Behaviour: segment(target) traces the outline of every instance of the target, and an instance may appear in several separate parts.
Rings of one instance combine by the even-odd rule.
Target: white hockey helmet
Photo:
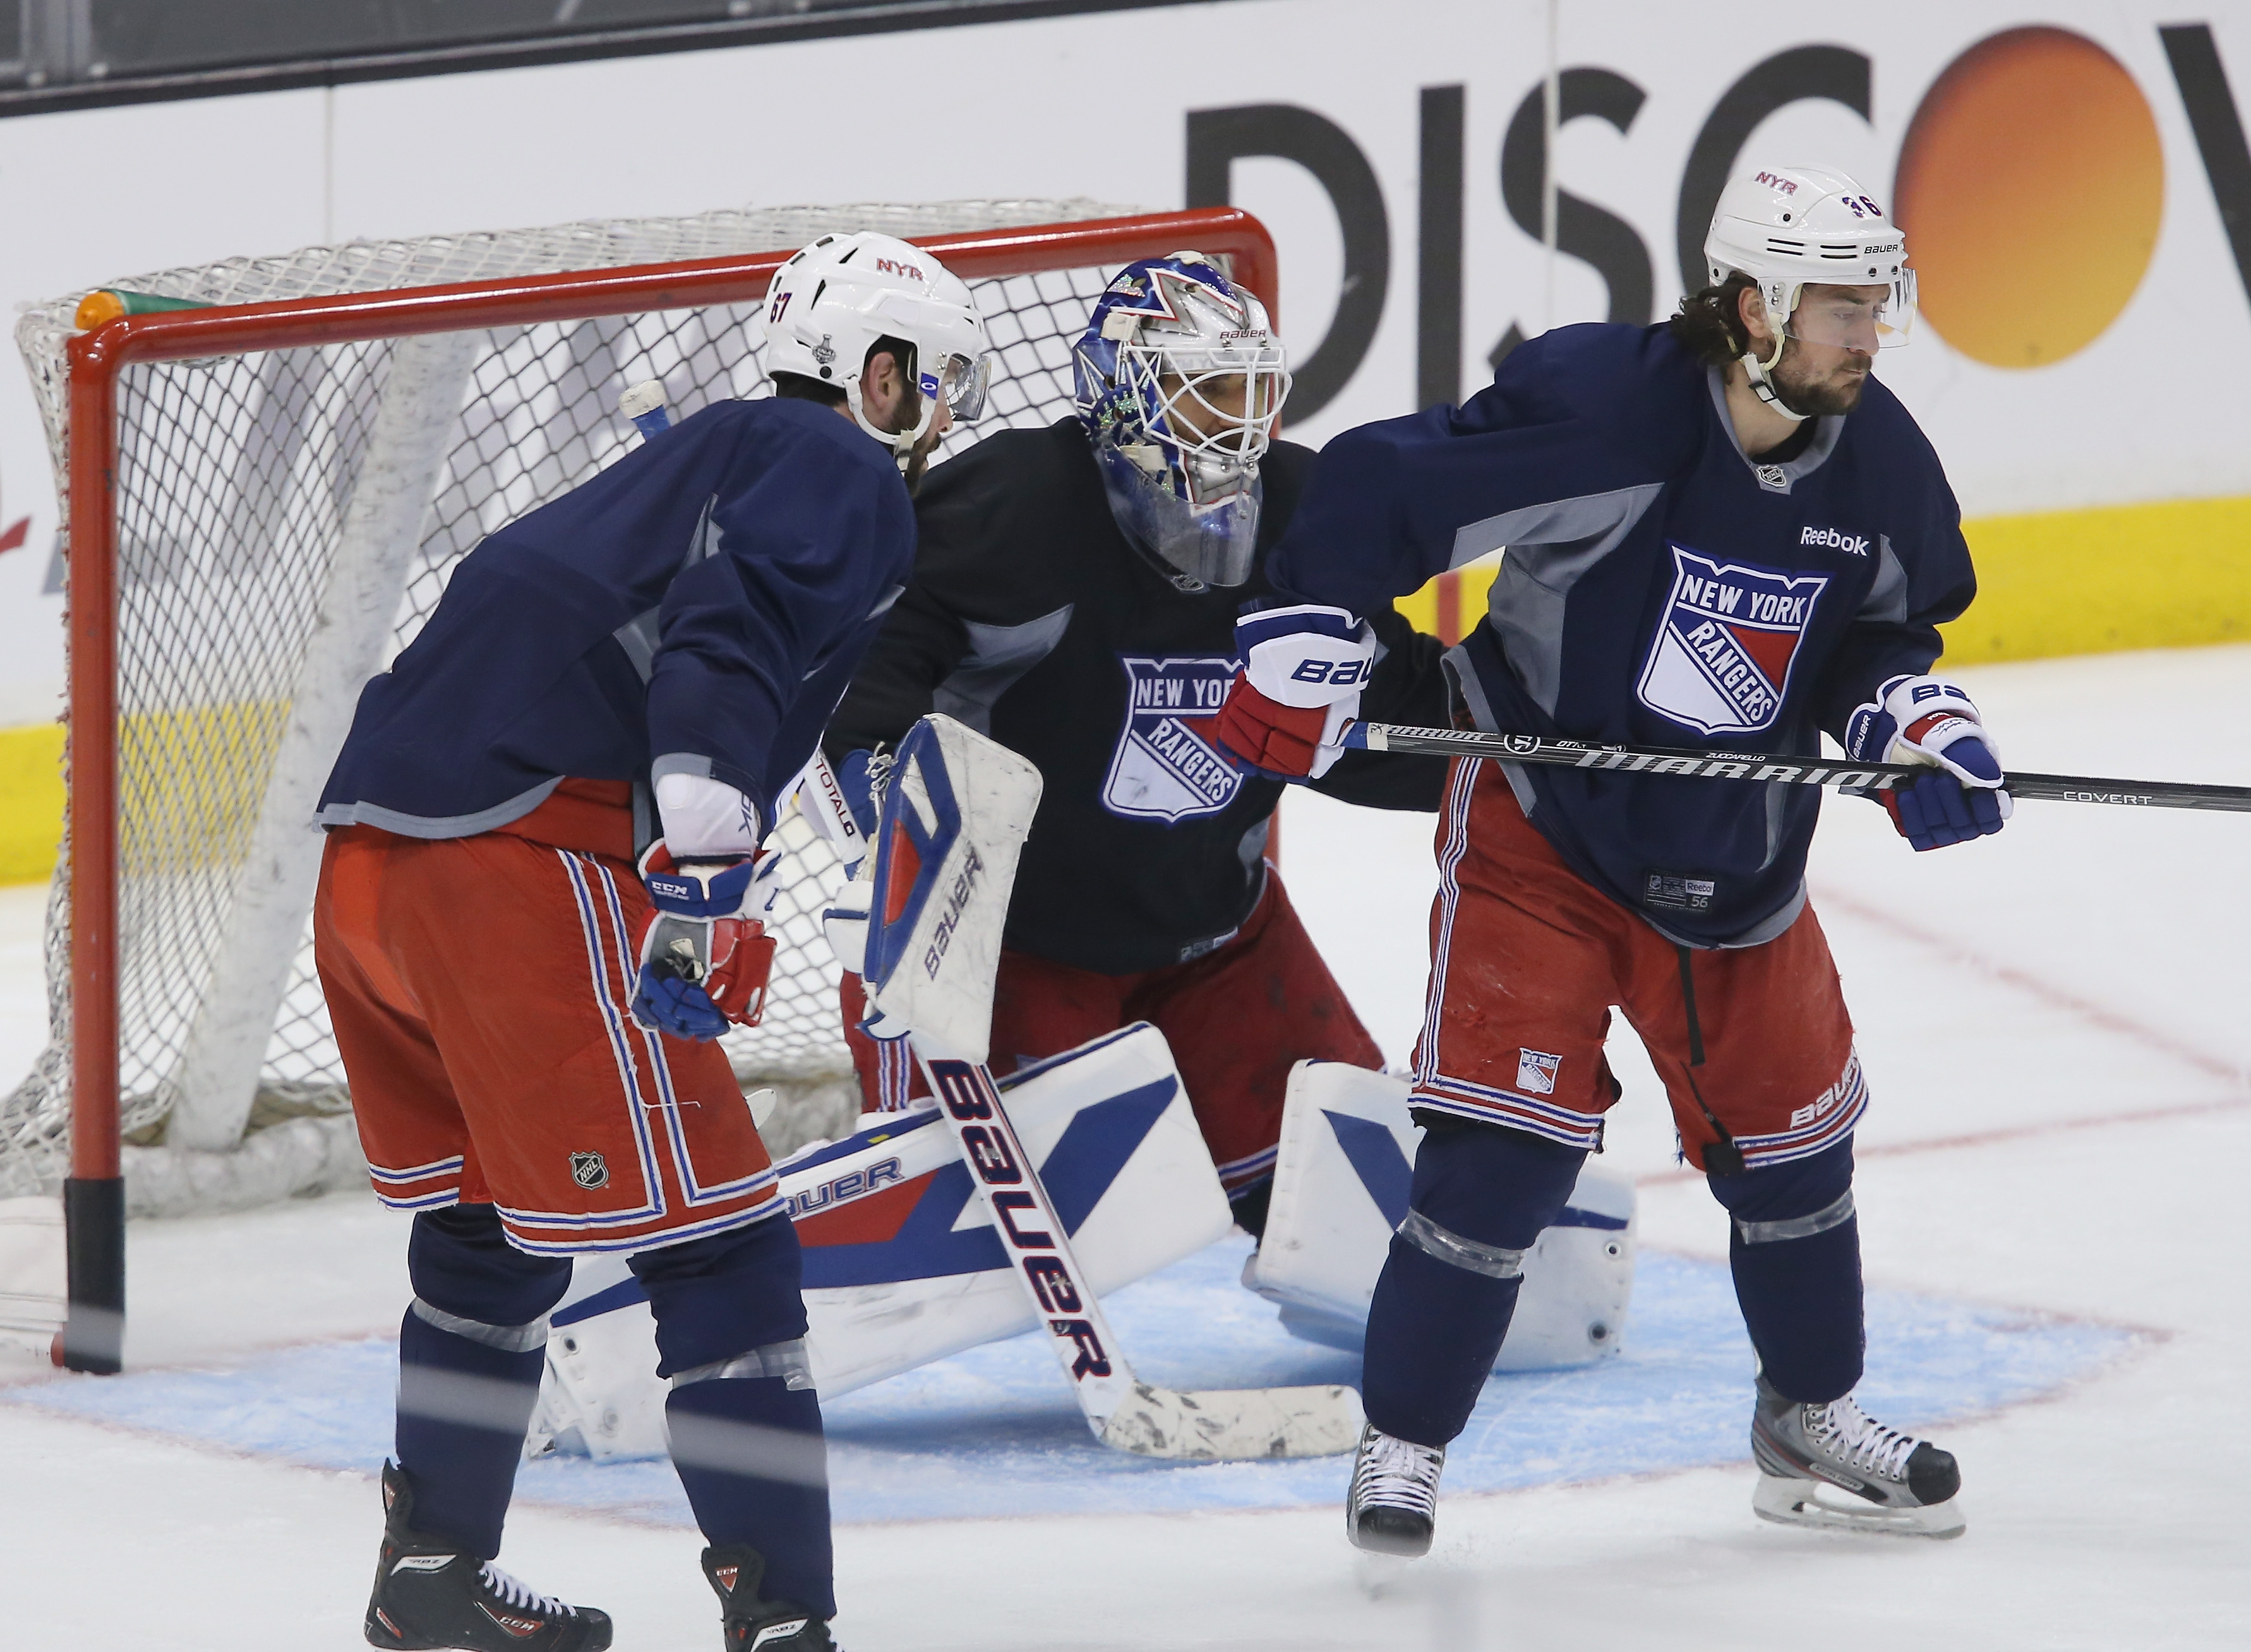
[[[1784,337],[1868,352],[1908,342],[1916,307],[1915,271],[1909,266],[1904,234],[1874,198],[1840,170],[1819,166],[1761,167],[1741,173],[1728,183],[1717,204],[1704,245],[1708,275],[1714,286],[1738,272],[1756,280],[1777,335],[1773,355],[1762,362],[1754,350],[1746,359],[1755,391],[1781,411],[1767,375],[1779,360]],[[1804,287],[1815,284],[1888,287],[1886,298],[1875,303],[1801,304]]]
[[[890,447],[902,464],[928,430],[942,398],[957,423],[974,423],[983,413],[993,359],[985,327],[968,287],[928,252],[897,238],[875,232],[826,235],[797,252],[777,272],[768,289],[765,310],[765,371],[794,374],[841,389],[853,417],[862,428]],[[862,404],[861,374],[869,350],[887,335],[914,346],[912,370],[922,397],[921,415],[913,429],[894,433],[871,424]]]

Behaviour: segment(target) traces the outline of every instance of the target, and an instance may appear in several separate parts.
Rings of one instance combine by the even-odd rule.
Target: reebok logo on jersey
[[[1189,817],[1217,813],[1232,803],[1241,785],[1241,774],[1207,743],[1203,732],[1223,703],[1239,665],[1232,658],[1127,658],[1120,659],[1127,681],[1127,708],[1101,798],[1112,814],[1175,822]]]
[[[1670,547],[1676,570],[1673,584],[1649,646],[1636,691],[1640,702],[1660,715],[1708,736],[1757,732],[1774,726],[1786,695],[1797,649],[1830,577],[1714,561],[1676,544]]]
[[[1805,527],[1802,531],[1799,543],[1803,546],[1820,546],[1837,550],[1854,556],[1864,556],[1869,555],[1869,542],[1866,537],[1849,535],[1831,528]]]

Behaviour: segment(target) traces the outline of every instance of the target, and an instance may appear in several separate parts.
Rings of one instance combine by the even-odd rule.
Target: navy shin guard
[[[1520,1290],[1520,1257],[1566,1205],[1585,1154],[1521,1131],[1422,1114],[1427,1130],[1416,1162],[1408,1215],[1394,1239],[1370,1308],[1361,1386],[1368,1420],[1384,1433],[1428,1447],[1443,1447],[1461,1432],[1498,1356]]]
[[[488,1560],[499,1553],[503,1522],[544,1365],[547,1312],[561,1296],[571,1277],[568,1261],[530,1256],[508,1246],[491,1206],[472,1205],[418,1214],[409,1250],[410,1274],[417,1296],[401,1323],[396,1448],[398,1465],[413,1482],[417,1529],[461,1545],[464,1551]]]
[[[1862,1373],[1865,1338],[1862,1282],[1857,1224],[1852,1199],[1853,1145],[1849,1138],[1805,1160],[1710,1179],[1710,1186],[1731,1215],[1730,1259],[1739,1303],[1767,1382],[1791,1400],[1819,1405],[1852,1393]]]
[[[714,1547],[747,1543],[766,1563],[758,1593],[766,1600],[792,1600],[823,1618],[835,1615],[829,1507],[821,1416],[802,1341],[807,1327],[800,1288],[801,1263],[794,1229],[786,1219],[773,1218],[714,1237],[643,1253],[631,1260],[656,1319],[661,1374],[674,1380],[666,1409],[675,1464],[701,1531]]]

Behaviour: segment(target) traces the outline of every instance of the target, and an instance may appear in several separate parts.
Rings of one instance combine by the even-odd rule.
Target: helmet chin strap
[[[1783,400],[1779,389],[1770,377],[1771,370],[1777,365],[1786,347],[1786,340],[1777,335],[1772,356],[1763,362],[1754,349],[1747,350],[1742,357],[1750,387],[1756,396],[1771,410],[1793,423],[1802,422],[1809,416],[1792,408]]]

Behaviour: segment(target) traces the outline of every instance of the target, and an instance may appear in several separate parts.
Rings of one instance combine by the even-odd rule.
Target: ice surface
[[[1764,1528],[1749,1511],[1747,1355],[1726,1297],[1724,1218],[1673,1160],[1669,1122],[1630,1032],[1611,1050],[1628,1091],[1610,1137],[1610,1161],[1642,1179],[1644,1256],[1625,1358],[1597,1371],[1496,1380],[1457,1452],[1433,1557],[1375,1591],[1338,1531],[1339,1464],[1178,1468],[1109,1458],[1090,1444],[1037,1348],[996,1346],[837,1404],[841,1637],[857,1652],[884,1649],[1403,1648],[2218,1648],[2251,1644],[2251,1545],[2238,1517],[2251,1442],[2238,1424],[2251,1365],[2242,1268],[2251,1241],[2242,1169],[2251,1145],[2249,818],[2027,804],[2000,838],[1927,856],[1910,854],[1870,805],[1830,804],[1812,873],[1872,1080],[1858,1188],[1872,1295],[1869,1406],[1889,1420],[1931,1426],[1964,1462],[1968,1537],[1940,1546]],[[9,1640],[23,1645],[285,1649],[357,1646],[377,1516],[365,1465],[383,1444],[387,1346],[403,1298],[400,1219],[340,1196],[239,1217],[139,1225],[132,1236],[132,1374],[108,1381],[0,1365],[0,1554]],[[1987,668],[1965,674],[2014,766],[2102,775],[2251,783],[2251,647]],[[547,1464],[528,1469],[505,1562],[537,1585],[568,1587],[619,1615],[620,1649],[713,1645],[713,1613],[661,1466]],[[1387,1052],[1403,1060],[1417,1020],[1430,825],[1292,798],[1283,837],[1292,893]],[[1237,1253],[1218,1248],[1114,1298],[1123,1332],[1160,1380],[1238,1381],[1335,1374],[1339,1358],[1278,1337],[1266,1308],[1228,1283]],[[36,898],[0,893],[0,1062],[28,1064],[40,1031]]]

